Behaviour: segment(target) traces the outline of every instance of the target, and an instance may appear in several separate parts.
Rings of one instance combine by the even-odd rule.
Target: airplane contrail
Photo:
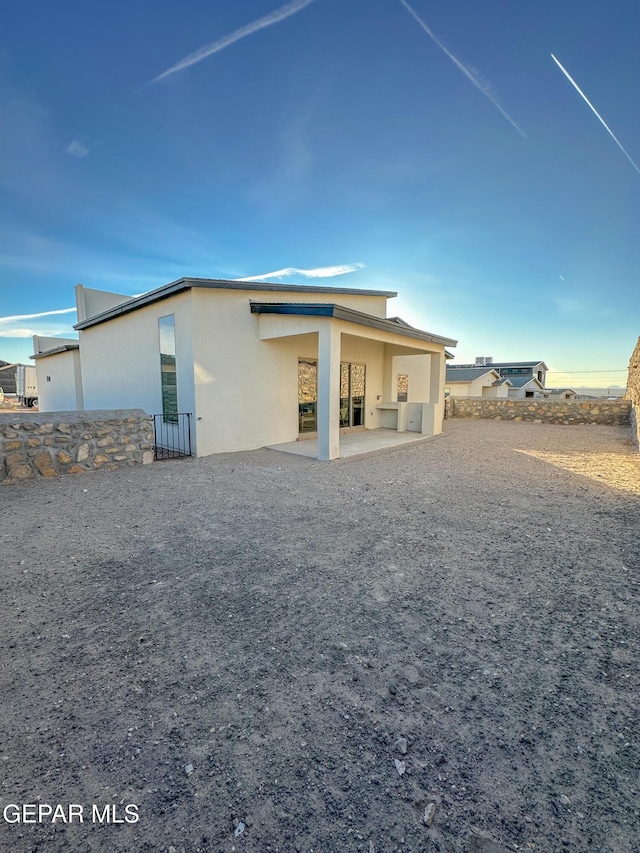
[[[300,11],[315,0],[294,0],[271,13],[255,21],[208,45],[203,46],[180,61],[153,79],[149,85],[154,84],[174,73],[189,67],[214,54],[241,39],[261,29],[271,26]]]
[[[636,164],[609,127],[575,81],[568,72],[552,53],[551,57],[566,77],[574,87],[590,108],[605,128],[611,137],[632,165],[636,171],[640,174],[640,169]]]
[[[442,51],[447,55],[456,66],[470,81],[498,110],[522,137],[526,139],[526,135],[517,124],[502,107],[491,93],[486,85],[484,87],[469,69],[461,62],[441,43],[431,30],[410,5],[406,0],[400,0],[401,3]]]

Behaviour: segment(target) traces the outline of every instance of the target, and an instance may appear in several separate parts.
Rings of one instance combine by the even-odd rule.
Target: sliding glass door
[[[298,358],[298,377],[299,433],[312,433],[317,431],[317,360]]]
[[[366,369],[365,365],[345,363],[341,363],[340,368],[340,428],[364,426],[365,412],[365,391]]]
[[[340,363],[340,393],[339,426],[343,428],[364,426],[365,418],[365,398],[366,366],[360,364]],[[298,413],[300,434],[317,432],[317,361],[312,359],[298,358]]]

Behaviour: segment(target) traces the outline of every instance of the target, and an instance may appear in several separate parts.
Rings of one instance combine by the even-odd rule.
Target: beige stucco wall
[[[412,403],[429,402],[430,394],[430,386],[429,379],[431,367],[431,358],[429,354],[422,355],[403,355],[395,356],[393,360],[391,384],[391,401],[397,401],[397,376],[403,374],[408,376],[408,393],[407,402]]]
[[[450,382],[446,384],[450,391],[450,396],[455,397],[466,397],[470,396],[470,383],[452,383]]]
[[[352,308],[381,316],[381,299],[367,297],[357,298],[331,294],[273,294],[256,291],[210,291],[199,289],[193,291],[196,426],[198,455],[247,449],[295,440],[298,436],[298,357],[318,358],[317,333],[311,332],[265,340],[260,339],[260,315],[250,313],[250,301],[338,302]],[[365,397],[366,427],[379,427],[380,414],[376,408],[377,395],[382,395],[384,344],[344,333],[342,337],[341,360],[367,364]],[[328,318],[300,318],[275,316],[268,318],[279,324],[285,333],[295,328],[315,327],[332,321]],[[340,324],[345,331],[349,324]]]
[[[65,411],[74,411],[84,409],[80,356],[79,350],[75,349],[35,359],[35,363],[38,392],[38,407],[40,412]]]
[[[111,308],[129,301],[132,297],[122,294],[89,288],[81,284],[77,284],[75,290],[78,323],[95,316]]]
[[[509,386],[505,383],[498,385],[493,385],[482,388],[482,396],[491,398],[502,399],[507,398]]]
[[[188,290],[169,299],[154,303],[80,332],[80,342],[82,357],[82,376],[85,408],[93,410],[107,408],[142,408],[151,414],[162,412],[158,318],[174,314],[175,322],[178,407],[180,412],[194,412],[194,363],[192,347],[192,322],[191,295]]]

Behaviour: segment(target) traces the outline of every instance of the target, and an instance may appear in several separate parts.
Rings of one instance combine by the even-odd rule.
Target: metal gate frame
[[[177,413],[175,414],[155,414],[151,416],[153,420],[154,440],[153,448],[155,461],[176,458],[192,457],[191,425],[192,413]]]

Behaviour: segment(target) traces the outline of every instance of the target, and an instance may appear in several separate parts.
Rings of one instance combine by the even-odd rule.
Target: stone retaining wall
[[[631,356],[629,364],[626,397],[632,404],[631,420],[633,439],[638,449],[640,450],[640,337],[639,337],[635,348]]]
[[[63,474],[79,474],[99,468],[108,469],[153,461],[153,431],[150,417],[139,409],[75,412],[13,413],[0,413],[0,482],[11,483],[20,480],[53,477]]]
[[[631,402],[626,400],[595,400],[589,401],[567,400],[555,401],[539,399],[505,399],[470,397],[449,397],[446,401],[446,418],[470,418],[537,422],[542,423],[574,425],[581,424],[629,425],[630,421]]]

